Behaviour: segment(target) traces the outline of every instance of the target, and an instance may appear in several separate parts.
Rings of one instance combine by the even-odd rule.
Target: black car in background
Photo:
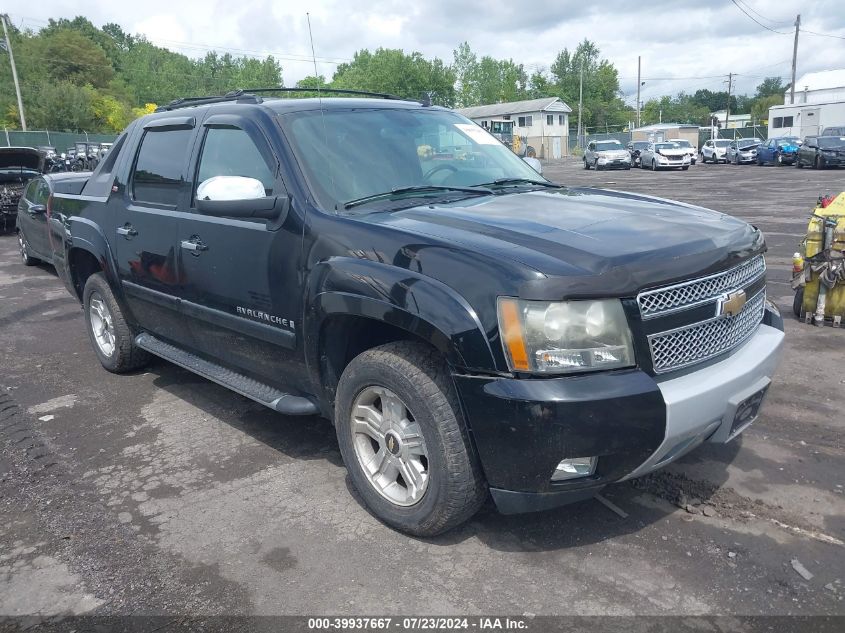
[[[6,231],[9,227],[14,226],[18,208],[18,203],[26,185],[29,181],[43,173],[45,154],[32,147],[5,147],[0,149],[0,231]]]
[[[33,178],[26,185],[18,203],[16,224],[21,258],[24,264],[29,266],[34,265],[41,261],[53,265],[52,244],[61,242],[62,235],[51,236],[51,232],[62,230],[61,224],[51,227],[51,219],[50,208],[53,194],[58,190],[64,192],[78,192],[90,176],[88,172],[82,173],[65,173],[47,174]]]
[[[648,147],[649,143],[648,141],[634,141],[627,143],[627,148],[631,155],[631,162],[632,166],[636,167],[640,165],[640,153]]]
[[[807,137],[799,149],[795,165],[800,168],[806,166],[810,166],[817,169],[834,166],[845,166],[845,136],[820,136],[818,137]]]

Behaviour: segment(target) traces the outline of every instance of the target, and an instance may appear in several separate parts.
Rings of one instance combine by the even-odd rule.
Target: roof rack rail
[[[348,89],[327,88],[323,87],[317,88],[296,88],[276,87],[274,88],[253,88],[247,89],[243,92],[250,93],[287,92],[316,92],[320,93],[324,92],[338,94],[343,94],[375,97],[392,100],[408,100],[408,99],[388,93],[383,93],[368,91]]]
[[[234,101],[240,103],[248,103],[257,104],[263,101],[261,97],[241,90],[235,90],[229,92],[224,95],[200,97],[185,97],[176,99],[165,105],[157,107],[155,112],[161,112],[201,105]]]

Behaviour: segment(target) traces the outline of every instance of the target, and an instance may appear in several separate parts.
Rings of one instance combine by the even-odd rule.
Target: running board
[[[227,388],[285,415],[319,415],[319,410],[316,404],[307,398],[286,393],[178,348],[147,333],[141,333],[135,339],[135,344],[142,349]]]

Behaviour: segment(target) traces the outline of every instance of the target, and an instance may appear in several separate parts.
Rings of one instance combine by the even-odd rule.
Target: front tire
[[[134,336],[103,273],[94,273],[87,279],[83,292],[83,303],[85,323],[94,351],[104,368],[113,373],[123,373],[135,370],[145,365],[149,360],[149,354],[135,345]]]
[[[372,514],[395,529],[417,536],[435,536],[468,520],[487,498],[487,488],[462,415],[460,406],[447,366],[436,350],[420,343],[403,341],[383,345],[364,352],[352,360],[341,376],[337,391],[335,422],[339,446],[353,484]]]
[[[589,164],[586,158],[584,158],[584,168],[585,170],[589,170],[590,168]]]
[[[823,162],[820,156],[816,156],[813,165],[814,169],[822,169],[824,166]]]
[[[652,171],[657,171],[658,169],[656,161],[653,158],[651,162],[651,167]]]

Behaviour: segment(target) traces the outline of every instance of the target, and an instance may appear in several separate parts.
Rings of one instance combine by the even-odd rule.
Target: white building
[[[514,122],[514,134],[527,139],[527,143],[535,148],[540,158],[559,158],[568,151],[569,115],[572,111],[568,105],[556,97],[538,99],[477,106],[456,110],[461,114],[474,121],[483,127],[489,128],[491,121],[495,119],[509,120]]]
[[[791,104],[790,99],[790,89],[786,90],[784,94],[784,104],[795,105],[812,103],[816,104],[845,101],[845,69],[807,73],[795,81],[795,103]]]
[[[743,128],[751,126],[751,113],[741,114],[731,113],[726,125],[727,111],[725,110],[720,110],[711,113],[711,118],[715,118],[719,121],[721,129]]]
[[[801,138],[820,134],[825,127],[838,126],[845,126],[845,69],[839,69],[806,74],[796,81],[795,103],[790,103],[789,89],[784,94],[784,105],[772,106],[769,110],[769,136],[797,136]]]

